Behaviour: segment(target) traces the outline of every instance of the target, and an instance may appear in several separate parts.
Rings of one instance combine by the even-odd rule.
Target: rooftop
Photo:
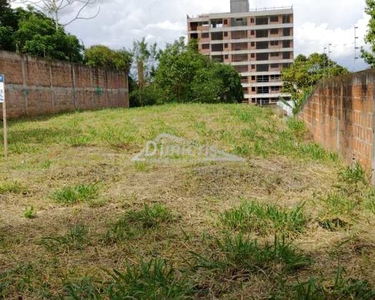
[[[293,9],[293,5],[291,6],[268,7],[260,8],[254,8],[249,10],[248,13],[256,12],[258,13],[270,11],[281,10],[288,10]],[[224,12],[222,13],[204,13],[197,15],[189,16],[188,14],[188,19],[202,18],[206,18],[211,16],[212,15],[230,15],[234,13],[228,12]],[[239,14],[245,14],[243,13],[236,13]]]

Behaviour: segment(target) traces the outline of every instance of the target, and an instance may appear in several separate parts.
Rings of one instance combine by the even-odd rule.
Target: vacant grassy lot
[[[170,105],[150,108],[75,113],[37,119],[11,122],[9,131],[10,159],[0,158],[0,299],[375,299],[375,190],[369,186],[365,175],[359,167],[345,168],[336,155],[326,152],[310,141],[303,125],[295,120],[285,121],[272,110],[236,105]],[[147,142],[162,133],[168,133],[200,143],[213,145],[224,151],[246,158],[247,162],[185,163],[156,164],[131,162],[131,158],[142,149]]]

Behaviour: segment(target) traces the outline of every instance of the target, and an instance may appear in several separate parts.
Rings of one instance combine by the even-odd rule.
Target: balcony
[[[232,62],[247,62],[248,60],[248,55],[246,54],[235,54],[237,55],[232,55]]]
[[[234,39],[246,39],[247,37],[247,31],[233,31],[231,34],[231,38]]]

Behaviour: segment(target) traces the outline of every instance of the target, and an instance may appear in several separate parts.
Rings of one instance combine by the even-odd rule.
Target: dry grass
[[[56,299],[60,297],[88,299],[120,299],[122,287],[128,291],[146,291],[144,296],[137,295],[135,299],[161,299],[171,285],[181,290],[172,290],[176,298],[264,299],[273,295],[276,299],[289,299],[301,296],[290,285],[306,281],[312,276],[321,280],[327,296],[349,298],[345,291],[333,288],[339,265],[348,272],[341,277],[369,281],[369,287],[375,288],[375,244],[372,190],[362,182],[340,181],[337,174],[343,167],[336,156],[326,152],[309,141],[301,124],[294,121],[288,124],[273,111],[254,107],[230,105],[169,105],[149,108],[78,113],[11,122],[9,135],[11,155],[8,160],[0,159],[0,299]],[[216,268],[199,268],[196,255],[211,259],[212,267],[219,259],[225,259],[224,253],[215,241],[238,234],[219,223],[221,214],[240,205],[245,199],[290,210],[305,201],[304,212],[309,217],[305,229],[289,236],[289,240],[301,255],[312,260],[311,264],[289,273],[276,262],[270,263],[271,267],[254,269],[247,264],[227,266],[224,271]],[[194,163],[168,164],[134,163],[129,160],[150,140],[162,133],[168,133],[201,143],[207,143],[247,159],[246,163]],[[64,203],[57,201],[51,196],[67,187],[74,191],[75,187],[96,185],[95,193],[89,199]],[[141,281],[163,282],[163,288],[151,297],[155,285],[140,286],[128,279],[120,282],[103,270],[126,272],[126,266],[132,266],[128,273]],[[325,201],[330,193],[335,193],[343,199],[345,195],[358,204],[350,213],[333,212],[330,201]],[[139,226],[138,222],[147,222],[150,213],[144,213],[145,206],[166,208],[171,220],[158,222],[160,210],[151,213],[153,226]],[[260,236],[250,230],[245,236],[252,241],[256,239],[260,245],[274,242],[273,234]],[[118,238],[108,239],[108,230],[121,219],[125,234]],[[171,267],[173,271],[171,277],[154,277],[154,268],[160,267],[162,273]],[[25,218],[25,211],[33,207],[33,218]],[[340,220],[348,226],[321,226],[329,222],[341,225]],[[117,294],[108,292],[111,281]],[[157,261],[148,265],[143,263],[153,259]],[[363,298],[368,294],[356,293]]]

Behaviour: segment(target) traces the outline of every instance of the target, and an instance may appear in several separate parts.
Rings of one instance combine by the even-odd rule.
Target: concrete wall
[[[22,116],[32,116],[78,110],[90,110],[113,107],[129,107],[128,83],[126,74],[122,72],[114,72],[66,62],[46,60],[4,51],[0,51],[0,73],[5,74],[5,83],[6,87],[5,94],[7,105],[7,115],[11,118],[16,118]]]
[[[322,145],[327,149],[339,152],[346,163],[350,164],[354,161],[359,161],[369,174],[374,171],[374,107],[375,109],[374,100],[375,70],[369,70],[349,75],[335,78],[330,80],[322,81],[305,104],[299,116],[306,123],[316,142]]]

